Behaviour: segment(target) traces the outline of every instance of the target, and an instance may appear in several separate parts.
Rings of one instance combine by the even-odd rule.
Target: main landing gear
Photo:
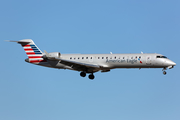
[[[95,77],[93,74],[93,73],[89,75],[89,79],[93,80]]]
[[[81,77],[85,77],[86,75],[86,73],[85,72],[81,72],[80,75]]]
[[[89,79],[93,80],[95,77],[92,72],[88,77],[89,77]],[[81,72],[80,75],[81,77],[85,77],[86,75],[86,73],[85,72]]]

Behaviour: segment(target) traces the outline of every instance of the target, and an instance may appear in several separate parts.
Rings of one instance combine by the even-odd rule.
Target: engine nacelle
[[[61,54],[58,52],[52,52],[47,54],[49,54],[49,57],[55,57],[60,58]]]

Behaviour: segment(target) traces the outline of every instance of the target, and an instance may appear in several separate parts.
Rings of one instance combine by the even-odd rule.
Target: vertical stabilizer
[[[28,39],[22,39],[24,40],[16,41],[9,41],[12,42],[16,42],[20,44],[21,44],[21,45],[24,49],[29,59],[30,64],[31,63],[44,62],[46,61],[43,59],[43,55],[41,50],[37,47],[33,41],[34,40]]]

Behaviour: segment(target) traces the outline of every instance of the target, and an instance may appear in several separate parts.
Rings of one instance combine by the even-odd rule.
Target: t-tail
[[[25,60],[28,62],[33,63],[46,62],[46,60],[44,60],[42,51],[37,47],[33,41],[34,40],[28,39],[22,39],[24,40],[16,41],[8,41],[11,42],[16,42],[20,44],[21,44],[21,45],[24,49],[28,57],[29,58]]]

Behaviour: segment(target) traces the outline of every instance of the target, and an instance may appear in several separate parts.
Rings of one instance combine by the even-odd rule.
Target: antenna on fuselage
[[[143,54],[142,50],[141,53],[142,54]]]
[[[112,52],[109,53],[112,54]]]

